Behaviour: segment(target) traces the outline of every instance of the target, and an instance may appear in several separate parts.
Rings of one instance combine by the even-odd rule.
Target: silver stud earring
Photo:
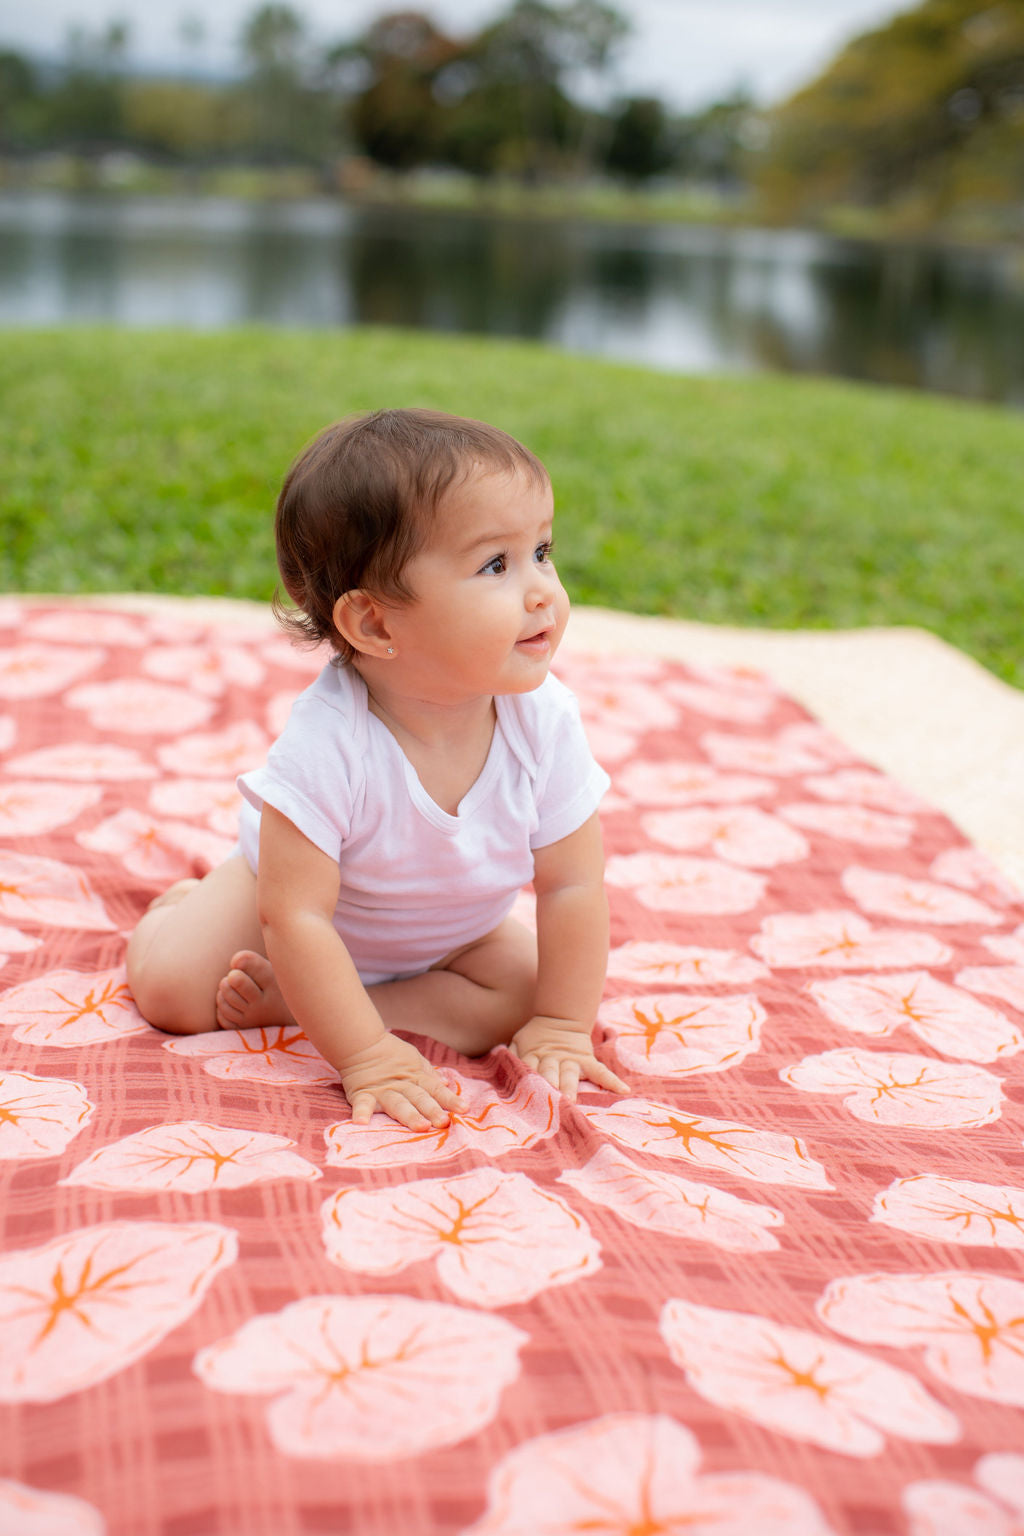
[[[387,654],[392,657],[395,654],[394,647],[388,645],[387,650]]]

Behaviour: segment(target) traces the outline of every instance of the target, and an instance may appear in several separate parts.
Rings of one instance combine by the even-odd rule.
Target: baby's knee
[[[137,1008],[146,1021],[162,1031],[177,1035],[201,1033],[217,1028],[214,997],[206,998],[189,981],[180,968],[170,969],[152,958],[141,962],[133,957],[130,950],[127,959],[128,985]]]
[[[463,1048],[464,1054],[472,1057],[483,1056],[496,1046],[508,1044],[516,1033],[532,1016],[535,986],[533,977],[525,977],[521,985],[514,985],[503,991],[492,991],[488,1007],[481,1008],[479,1017],[471,1024],[471,1038]]]
[[[475,1059],[486,1056],[495,1047],[508,1044],[519,1026],[511,1027],[490,1028],[478,1025],[470,1028],[467,1032],[468,1038],[459,1047],[460,1053],[471,1059]]]

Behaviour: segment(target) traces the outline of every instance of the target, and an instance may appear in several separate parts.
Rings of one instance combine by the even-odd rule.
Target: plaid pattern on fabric
[[[15,600],[0,603],[0,1178],[0,1532],[55,1536],[570,1536],[714,1536],[862,1532],[877,1536],[1008,1536],[1024,1522],[1024,901],[943,817],[850,753],[762,676],[651,660],[559,658],[614,787],[603,806],[614,943],[596,1040],[634,1090],[627,1099],[586,1087],[571,1106],[503,1049],[475,1062],[417,1037],[464,1105],[445,1131],[410,1133],[382,1116],[354,1128],[335,1075],[294,1028],[168,1038],[139,1017],[124,981],[124,940],[150,899],[179,875],[203,873],[232,847],[236,773],[260,762],[293,697],[321,664],[266,628]]]

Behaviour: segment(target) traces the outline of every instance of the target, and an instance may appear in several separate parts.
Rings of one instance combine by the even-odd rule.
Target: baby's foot
[[[264,957],[252,951],[244,950],[232,956],[231,967],[219,984],[216,996],[216,1017],[219,1027],[227,1029],[293,1024],[294,1019],[278,988],[270,962]]]

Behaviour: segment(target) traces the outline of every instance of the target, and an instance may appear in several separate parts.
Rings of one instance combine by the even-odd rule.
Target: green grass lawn
[[[780,627],[925,626],[972,654],[1002,677],[1024,686],[1021,467],[1024,462],[1024,416],[997,408],[820,380],[777,377],[685,378],[561,354],[535,345],[380,330],[303,333],[249,329],[212,335],[71,329],[51,332],[6,332],[0,350],[0,580],[9,592],[164,591],[267,599],[275,586],[271,512],[281,476],[299,447],[323,425],[347,412],[384,405],[429,405],[494,421],[524,439],[550,466],[559,509],[556,559],[575,601],[731,624]]]

